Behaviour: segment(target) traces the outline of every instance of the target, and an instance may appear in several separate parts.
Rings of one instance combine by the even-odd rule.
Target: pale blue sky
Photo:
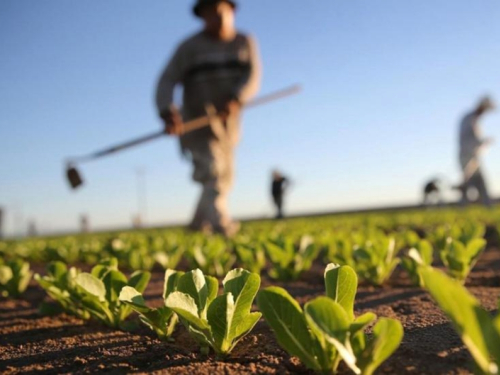
[[[492,0],[423,1],[419,0],[338,1],[242,0],[237,25],[258,37],[264,65],[263,94],[296,82],[304,84],[303,94],[244,114],[244,137],[238,152],[238,174],[230,205],[236,217],[272,214],[268,193],[271,169],[279,167],[296,182],[288,201],[288,211],[294,213],[415,202],[421,198],[421,184],[438,173],[458,182],[457,151],[457,128],[460,117],[486,92],[500,100],[500,2]],[[80,213],[88,213],[92,227],[130,226],[132,216],[137,210],[135,170],[140,166],[147,170],[148,223],[187,222],[200,190],[190,180],[190,165],[180,160],[176,141],[166,139],[81,167],[87,186],[76,192],[70,191],[64,179],[62,161],[66,156],[82,154],[160,128],[152,100],[157,77],[178,42],[201,27],[191,13],[191,0],[109,0],[103,1],[1,0],[0,9],[0,205],[7,207],[7,231],[11,234],[25,228],[27,219],[35,219],[41,231],[76,230]],[[500,195],[500,145],[496,144],[484,157],[491,192]],[[484,119],[483,132],[500,140],[500,116],[497,112]]]

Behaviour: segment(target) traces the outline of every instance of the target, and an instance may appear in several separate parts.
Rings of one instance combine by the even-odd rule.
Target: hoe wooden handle
[[[70,167],[74,167],[75,163],[90,161],[102,157],[127,149],[164,136],[165,132],[162,130],[125,142],[112,146],[85,156],[71,158],[67,159],[66,164]],[[256,99],[248,103],[244,108],[249,108],[259,106],[273,101],[288,96],[298,93],[301,89],[300,85],[295,85],[290,87]],[[210,125],[211,116],[204,116],[184,123],[182,135]]]
[[[294,85],[284,89],[258,98],[246,104],[244,108],[250,108],[255,107],[269,103],[279,99],[293,95],[298,93],[302,89],[300,85]],[[195,130],[209,126],[211,117],[209,115],[197,118],[184,123],[183,128],[181,135],[191,132]]]

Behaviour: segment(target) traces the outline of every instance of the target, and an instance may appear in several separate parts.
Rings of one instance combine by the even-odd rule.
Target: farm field
[[[484,211],[474,208],[465,210],[452,209],[347,215],[273,222],[269,221],[244,224],[240,235],[231,241],[186,233],[179,229],[171,229],[137,232],[100,234],[60,238],[38,239],[2,243],[0,249],[6,262],[15,256],[29,261],[33,272],[44,276],[49,261],[60,261],[88,272],[102,258],[115,257],[121,270],[128,276],[135,270],[151,270],[151,278],[143,294],[149,307],[163,307],[165,268],[187,271],[200,267],[206,275],[216,276],[220,282],[230,269],[241,267],[259,273],[261,278],[260,290],[272,286],[283,287],[302,306],[325,293],[324,271],[328,262],[350,265],[358,273],[359,285],[354,304],[355,317],[368,312],[402,322],[404,336],[398,348],[375,372],[389,374],[468,374],[474,372],[474,360],[447,317],[426,288],[417,286],[403,263],[411,248],[422,249],[419,241],[426,239],[433,247],[432,265],[465,282],[465,287],[489,313],[497,313],[500,294],[499,210]],[[56,309],[56,304],[34,278],[19,298],[0,297],[0,372],[12,374],[17,373],[120,372],[194,374],[235,373],[261,373],[274,374],[314,372],[281,347],[264,316],[223,360],[211,350],[208,355],[201,353],[198,343],[182,324],[178,324],[170,340],[160,340],[154,332],[139,322],[135,313],[127,317],[128,329],[112,328],[95,319],[82,319]],[[443,261],[443,248],[451,246],[448,238],[465,243],[473,241],[473,237],[484,238],[486,242],[471,265],[470,274],[459,274]],[[368,265],[366,255],[379,252],[384,252],[384,260],[377,265],[387,265],[387,270],[379,274]],[[342,361],[337,373],[349,374],[354,372]],[[291,255],[287,251],[293,252],[289,263],[277,264]],[[260,311],[255,301],[251,311]],[[366,331],[370,338],[372,325]]]

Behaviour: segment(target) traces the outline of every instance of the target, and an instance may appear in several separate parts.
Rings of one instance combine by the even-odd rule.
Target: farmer
[[[480,168],[479,153],[492,143],[492,138],[482,138],[479,121],[486,112],[493,110],[495,106],[491,98],[485,97],[479,103],[475,110],[464,117],[460,125],[460,134],[459,138],[460,144],[460,151],[459,155],[460,163],[463,173],[463,183],[460,187],[462,194],[462,203],[465,204],[469,201],[468,194],[470,188],[475,188],[482,203],[486,206],[491,207],[491,201],[487,191],[486,185]]]
[[[442,200],[441,193],[441,187],[440,189],[441,182],[438,178],[434,178],[425,184],[424,189],[424,196],[423,205],[425,206],[429,205],[433,203],[435,204],[439,204]]]
[[[283,197],[285,192],[289,185],[289,180],[280,173],[279,171],[275,170],[272,174],[272,185],[271,190],[274,203],[276,207],[277,213],[276,218],[279,219],[283,218]]]
[[[198,0],[193,9],[194,15],[202,20],[204,28],[180,44],[160,78],[157,89],[156,100],[158,111],[165,124],[165,131],[170,135],[180,135],[181,152],[191,160],[194,168],[192,179],[202,185],[202,193],[192,221],[188,228],[195,230],[210,231],[228,236],[234,235],[239,230],[239,224],[232,221],[229,215],[227,205],[228,196],[233,182],[234,168],[234,152],[239,140],[241,108],[257,93],[260,83],[260,63],[256,44],[253,38],[237,31],[235,27],[235,12],[237,5],[234,1],[224,0]],[[211,126],[182,135],[182,123],[207,114],[208,110],[216,112],[220,115],[211,121]],[[173,90],[179,83],[183,88],[183,108],[179,110],[173,105]]]

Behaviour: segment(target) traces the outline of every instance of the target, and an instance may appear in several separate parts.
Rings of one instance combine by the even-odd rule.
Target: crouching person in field
[[[189,156],[194,167],[193,179],[202,185],[202,193],[189,229],[196,230],[208,230],[228,236],[235,234],[239,228],[239,224],[231,220],[227,209],[228,197],[233,181],[234,171],[234,152],[239,140],[240,126],[240,109],[257,93],[260,82],[260,64],[256,43],[252,38],[237,31],[234,22],[236,2],[227,0],[198,0],[193,9],[195,15],[203,21],[204,29],[180,44],[160,78],[156,98],[159,114],[165,124],[166,132],[171,135],[179,135],[183,154]],[[182,135],[182,123],[207,114],[207,109],[218,113],[210,127],[204,128]],[[183,86],[183,103],[181,112],[173,104],[173,91],[178,84]]]

